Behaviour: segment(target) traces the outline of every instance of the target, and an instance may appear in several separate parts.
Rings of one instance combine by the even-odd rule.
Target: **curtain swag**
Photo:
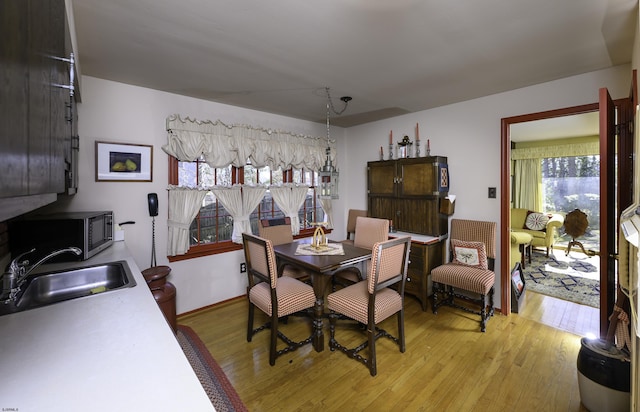
[[[561,157],[574,156],[587,156],[599,154],[599,142],[595,142],[571,144],[548,146],[534,147],[518,149],[513,149],[511,152],[511,160],[535,159]]]
[[[168,154],[175,157],[180,161],[193,161],[203,155],[206,162],[213,168],[230,166],[243,167],[250,158],[252,166],[259,167],[268,166],[274,170],[281,168],[285,170],[292,168],[299,169],[319,170],[324,163],[326,156],[327,139],[277,130],[268,129],[240,124],[227,125],[219,120],[215,121],[199,121],[188,117],[183,119],[178,115],[171,115],[165,121],[168,134],[168,143],[161,148]],[[332,160],[335,164],[335,142],[333,139],[330,143]]]

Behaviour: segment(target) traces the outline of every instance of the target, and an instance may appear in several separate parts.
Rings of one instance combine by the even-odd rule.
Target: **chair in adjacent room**
[[[247,337],[247,341],[251,342],[253,335],[267,328],[271,329],[269,357],[269,363],[273,366],[277,357],[285,353],[293,351],[306,344],[312,342],[313,332],[304,340],[297,342],[291,340],[279,330],[279,318],[303,311],[308,311],[314,307],[316,298],[312,286],[291,277],[277,276],[276,259],[271,241],[248,233],[243,233],[243,239],[244,253],[247,266],[248,281],[247,294],[249,303]],[[269,317],[269,321],[263,325],[254,329],[254,313],[256,307]],[[279,351],[276,345],[279,337],[287,346]]]
[[[258,229],[260,237],[271,240],[272,244],[275,245],[290,243],[294,241],[291,225],[291,221],[289,217],[281,217],[283,218],[260,219]],[[310,276],[307,272],[300,268],[292,265],[287,265],[282,268],[282,275],[285,276],[291,277],[310,283]]]
[[[549,257],[549,252],[553,250],[553,246],[558,239],[558,230],[563,226],[565,218],[563,213],[543,213],[535,212],[520,208],[512,208],[510,212],[511,224],[511,228],[512,232],[519,232],[526,233],[532,236],[531,247],[538,247],[546,249],[546,257]]]
[[[494,314],[493,302],[495,275],[494,270],[496,251],[496,223],[492,222],[456,219],[452,219],[451,223],[450,240],[450,262],[434,268],[431,272],[433,287],[432,310],[436,315],[439,306],[446,305],[480,315],[481,331],[485,333],[487,320]],[[472,307],[460,305],[456,300],[461,300],[477,306],[477,310]],[[487,296],[489,301],[487,305]]]
[[[389,221],[385,219],[374,218],[363,216],[356,217],[355,232],[353,246],[371,250],[374,244],[378,242],[382,242],[388,240],[389,228]],[[332,280],[335,290],[335,285],[348,286],[363,280],[362,271],[356,267],[349,267],[336,272],[333,276]]]
[[[404,289],[407,273],[410,244],[409,236],[377,243],[373,246],[372,259],[367,279],[329,294],[327,299],[330,323],[330,337],[329,346],[332,351],[339,350],[368,367],[372,376],[377,375],[376,354],[376,340],[383,336],[389,338],[398,344],[400,352],[404,353],[406,348],[404,329]],[[337,322],[342,322],[345,317],[358,322],[366,326],[367,340],[354,348],[348,348],[340,343],[335,339]],[[376,325],[395,314],[397,315],[398,334],[396,338]],[[368,347],[369,351],[368,357],[360,356],[361,351]],[[397,284],[397,290],[390,287]]]
[[[359,216],[367,217],[367,211],[365,210],[353,209],[349,209],[346,230],[347,231],[346,235],[346,239],[341,242],[354,244],[354,239],[351,238],[352,233],[355,238],[356,225],[356,221]]]

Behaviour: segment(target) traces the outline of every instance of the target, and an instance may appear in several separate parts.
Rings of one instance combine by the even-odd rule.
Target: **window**
[[[598,244],[600,221],[599,209],[600,193],[599,181],[600,169],[600,160],[599,155],[590,155],[588,156],[576,156],[545,158],[541,159],[542,165],[542,171],[543,203],[545,211],[556,211],[568,213],[578,208],[588,215],[589,226],[582,240],[585,246],[594,244],[594,248],[598,249]],[[564,241],[571,241],[570,236],[560,233]]]
[[[277,185],[284,183],[304,183],[310,186],[306,199],[299,212],[301,229],[300,237],[313,234],[313,229],[309,223],[324,220],[324,213],[315,194],[315,185],[317,181],[317,172],[301,170],[272,170],[268,167],[257,168],[250,165],[239,168],[230,166],[216,169],[211,167],[201,158],[193,162],[181,162],[169,156],[169,184],[193,187],[199,185],[205,186],[243,184],[254,184]],[[170,261],[202,256],[241,249],[241,245],[232,242],[233,220],[230,215],[216,199],[212,192],[208,192],[204,199],[200,212],[190,226],[190,248],[186,255],[169,257]],[[250,218],[252,229],[257,234],[260,219],[284,216],[271,196],[268,190],[263,199]]]

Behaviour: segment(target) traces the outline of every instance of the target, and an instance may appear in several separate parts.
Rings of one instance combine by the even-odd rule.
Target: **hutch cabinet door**
[[[398,196],[415,196],[438,195],[437,178],[438,168],[436,164],[430,162],[426,163],[423,159],[409,159],[400,161],[398,166],[400,181]]]
[[[431,196],[427,198],[415,198],[395,199],[395,212],[394,225],[400,230],[412,233],[423,234],[431,236],[440,236],[448,233],[448,216],[439,213],[439,208],[441,199],[438,197]]]
[[[394,196],[396,193],[397,180],[396,171],[396,161],[379,161],[377,162],[368,162],[368,192],[370,196]]]
[[[395,199],[390,197],[370,196],[368,200],[369,216],[395,221],[393,223],[394,227],[398,228],[396,221],[396,210]]]

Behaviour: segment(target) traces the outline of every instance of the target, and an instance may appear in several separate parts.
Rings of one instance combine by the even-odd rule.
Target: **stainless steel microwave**
[[[79,256],[69,253],[61,254],[53,258],[50,262],[58,262],[86,260],[112,245],[114,232],[112,211],[100,211],[96,212],[72,212],[41,215],[36,215],[14,221],[9,223],[9,242],[12,258],[35,248],[34,252],[23,257],[33,262],[56,250],[72,246],[80,248],[83,253]]]

